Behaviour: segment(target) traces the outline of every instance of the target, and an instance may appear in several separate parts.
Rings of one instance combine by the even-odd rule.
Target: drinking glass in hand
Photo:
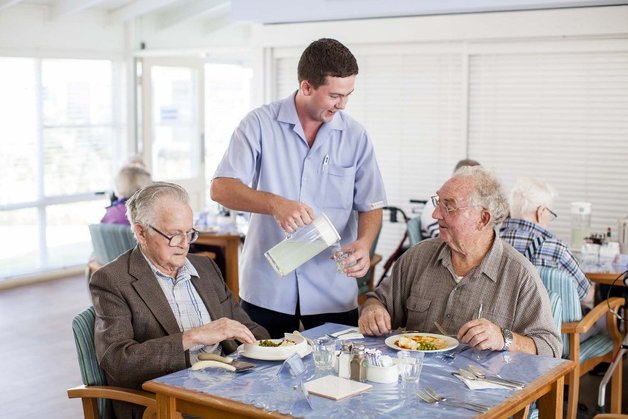
[[[351,255],[348,253],[342,252],[340,243],[336,242],[331,246],[331,250],[332,258],[335,259],[337,272],[344,272],[345,268],[353,266],[358,262],[354,261],[345,265],[345,260]]]
[[[408,351],[402,350],[397,353],[397,364],[400,376],[404,382],[413,383],[418,383],[423,363],[424,357],[424,352]]]
[[[333,360],[334,360],[336,341],[328,338],[321,338],[313,340],[313,356],[314,362],[317,368],[323,370],[327,370],[333,368]]]

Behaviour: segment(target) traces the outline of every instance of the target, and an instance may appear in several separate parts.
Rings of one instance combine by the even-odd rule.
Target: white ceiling
[[[409,16],[518,10],[615,5],[628,4],[628,1],[610,0],[417,0],[310,0],[306,2],[301,0],[0,0],[0,11],[21,5],[39,5],[47,8],[49,20],[57,20],[91,11],[105,13],[111,23],[122,23],[137,19],[155,19],[163,27],[183,25],[193,20],[209,24],[220,21],[224,22],[215,27],[223,27],[225,21],[233,24],[248,22],[271,24],[276,23],[340,20],[402,16]]]

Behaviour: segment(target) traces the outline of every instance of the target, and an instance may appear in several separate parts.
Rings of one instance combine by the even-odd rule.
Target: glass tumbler
[[[323,370],[328,370],[333,368],[333,362],[335,354],[336,341],[328,338],[313,339],[313,357],[316,368]]]
[[[401,350],[397,354],[397,365],[402,381],[408,383],[418,383],[423,364],[424,358],[424,353],[422,352]]]

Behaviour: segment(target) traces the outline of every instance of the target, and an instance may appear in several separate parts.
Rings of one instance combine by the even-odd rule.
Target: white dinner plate
[[[278,353],[276,354],[270,353],[248,353],[244,349],[244,345],[240,345],[237,349],[238,354],[251,359],[271,361],[282,361],[286,359],[293,354]],[[301,351],[296,351],[300,356],[302,358],[308,355],[312,352],[312,348],[308,345],[305,345]]]
[[[443,352],[451,350],[457,347],[459,344],[458,340],[452,337],[438,334],[426,333],[404,333],[406,334],[401,334],[390,336],[385,340],[385,344],[389,347],[396,350],[410,350],[402,348],[396,345],[396,342],[403,336],[410,338],[413,336],[428,336],[438,338],[443,340],[447,345],[445,348],[432,350],[411,350],[412,351],[428,353]]]

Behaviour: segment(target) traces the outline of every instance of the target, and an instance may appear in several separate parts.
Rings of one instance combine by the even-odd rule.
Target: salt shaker
[[[366,381],[367,370],[367,366],[368,362],[365,355],[365,349],[364,345],[360,344],[361,345],[354,345],[352,352],[352,356],[350,364],[350,378],[353,380],[362,382]]]
[[[350,364],[352,356],[351,352],[352,346],[351,342],[347,341],[342,341],[341,346],[341,351],[338,358],[338,373],[339,377],[344,378],[351,378],[351,369]]]

